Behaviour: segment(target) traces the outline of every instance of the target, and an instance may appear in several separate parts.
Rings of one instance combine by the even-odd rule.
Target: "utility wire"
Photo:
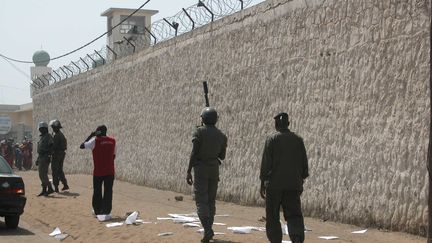
[[[62,55],[52,58],[48,60],[43,60],[45,61],[49,61],[59,59],[63,57],[67,56],[80,50],[88,46],[104,36],[115,28],[120,25],[132,16],[146,5],[151,0],[148,0],[138,8],[119,23],[91,41],[84,45],[74,50]],[[33,61],[25,61],[12,58],[6,56],[0,53],[0,56],[10,61],[22,63],[33,63]]]
[[[23,75],[29,80],[31,80],[31,77],[26,73],[19,68],[13,63],[6,58],[2,56],[1,57],[10,65],[18,72]],[[32,82],[26,81],[30,84],[32,84]]]

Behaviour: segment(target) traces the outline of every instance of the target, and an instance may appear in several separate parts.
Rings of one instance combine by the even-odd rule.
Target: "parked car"
[[[26,205],[25,188],[24,183],[21,176],[14,174],[13,170],[2,156],[0,156],[0,217],[4,217],[5,221],[6,227],[14,229],[18,227],[20,216],[24,211],[25,203]]]

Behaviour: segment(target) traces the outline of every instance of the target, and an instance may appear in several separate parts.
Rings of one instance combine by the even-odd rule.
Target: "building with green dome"
[[[32,58],[33,62],[36,66],[42,66],[46,67],[49,63],[50,59],[50,54],[49,56],[48,52],[47,52],[43,50],[39,50],[34,53]]]

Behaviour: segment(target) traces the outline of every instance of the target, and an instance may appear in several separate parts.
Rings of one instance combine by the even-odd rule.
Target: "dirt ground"
[[[184,201],[177,201],[173,198],[182,194],[167,191],[157,190],[116,180],[114,184],[112,222],[124,221],[126,212],[139,211],[141,219],[153,223],[134,225],[126,225],[110,228],[105,227],[108,222],[99,222],[92,214],[91,202],[92,192],[92,177],[88,175],[66,175],[70,185],[70,191],[58,194],[54,193],[48,197],[35,197],[40,191],[40,182],[36,171],[18,172],[24,178],[28,200],[22,220],[42,234],[48,235],[55,227],[59,227],[61,231],[70,235],[61,242],[150,242],[200,242],[201,235],[196,232],[197,228],[187,228],[170,220],[157,220],[157,217],[168,217],[168,213],[187,214],[195,212],[195,205],[191,195],[183,195]],[[352,234],[351,231],[362,230],[359,227],[331,222],[323,222],[319,219],[305,218],[306,227],[312,231],[306,232],[306,243],[327,242],[317,237],[322,236],[336,236],[340,238],[328,242],[340,242],[409,243],[426,242],[426,238],[395,232],[385,232],[370,228],[365,234]],[[217,214],[226,216],[216,217],[215,222],[227,224],[224,226],[214,226],[214,230],[226,234],[215,236],[214,242],[227,243],[245,242],[249,243],[258,242],[267,242],[265,232],[253,231],[249,234],[234,234],[226,227],[239,226],[265,226],[259,220],[264,214],[264,209],[259,207],[249,207],[236,205],[231,203],[217,202]],[[158,236],[158,233],[170,232],[174,234],[167,236]],[[284,236],[284,240],[289,240],[289,236]]]

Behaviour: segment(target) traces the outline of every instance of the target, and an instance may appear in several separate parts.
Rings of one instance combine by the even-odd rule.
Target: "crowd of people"
[[[32,141],[26,138],[20,143],[14,143],[14,140],[10,138],[5,139],[0,141],[0,154],[8,163],[12,168],[16,168],[19,170],[30,170],[32,167]]]

